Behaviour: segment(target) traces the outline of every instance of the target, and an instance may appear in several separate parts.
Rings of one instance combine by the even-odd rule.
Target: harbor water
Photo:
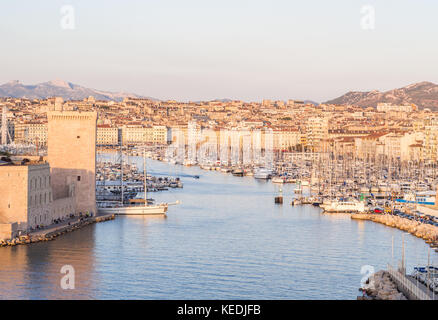
[[[180,176],[185,188],[148,194],[158,202],[182,201],[179,205],[170,207],[166,217],[119,217],[112,221],[92,225],[60,237],[54,241],[22,246],[0,248],[0,299],[356,299],[361,282],[370,266],[376,270],[386,269],[386,264],[402,258],[402,231],[368,221],[351,220],[348,214],[322,214],[320,209],[309,205],[290,206],[294,185],[283,185],[284,205],[275,204],[274,199],[281,186],[249,177],[238,177],[215,171],[204,171],[196,167],[186,167],[148,160],[148,173],[153,175]],[[428,260],[428,247],[423,240],[405,234],[405,251],[408,273],[417,265],[426,265]],[[60,268],[70,264],[75,270],[75,290],[62,290],[60,283],[63,275]],[[431,249],[430,261],[438,262],[438,255]],[[131,157],[142,168],[142,158]],[[391,245],[394,237],[394,251]]]

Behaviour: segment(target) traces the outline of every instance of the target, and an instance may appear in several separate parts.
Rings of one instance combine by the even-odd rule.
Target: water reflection
[[[148,194],[158,202],[182,200],[180,205],[169,207],[168,217],[120,217],[115,220],[90,226],[63,236],[54,241],[10,248],[0,248],[0,297],[22,299],[280,299],[355,299],[362,276],[360,270],[363,265],[372,265],[377,270],[384,268],[392,259],[392,236],[394,236],[394,260],[401,258],[401,232],[372,222],[351,220],[348,215],[322,215],[319,209],[311,206],[290,206],[294,185],[283,185],[284,205],[274,205],[274,197],[280,188],[268,182],[261,182],[249,177],[238,178],[218,172],[206,172],[196,168],[188,168],[150,161],[149,173],[181,175],[185,189],[172,189],[167,192]],[[427,262],[428,248],[422,240],[406,235],[406,254],[409,268]],[[60,288],[61,267],[66,264],[74,266],[76,273],[76,290],[67,291]],[[200,180],[194,179],[190,175],[201,175]],[[141,167],[141,159],[133,158]],[[436,262],[436,252],[430,254]]]

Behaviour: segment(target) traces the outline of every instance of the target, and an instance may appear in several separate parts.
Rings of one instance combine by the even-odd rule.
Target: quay
[[[438,295],[434,293],[438,290],[432,286],[429,288],[415,277],[415,275],[408,275],[400,262],[399,268],[395,268],[390,264],[387,265],[387,270],[381,270],[371,275],[366,282],[363,287],[359,289],[363,294],[363,296],[358,296],[356,300],[438,300]]]
[[[392,215],[386,214],[355,213],[357,214],[351,214],[351,219],[360,220],[367,220],[383,224],[390,227],[396,228],[403,231],[409,232],[409,233],[430,243],[438,242],[438,228],[434,226],[407,219]]]
[[[412,276],[405,274],[404,270],[397,269],[389,264],[387,266],[387,270],[381,270],[371,275],[364,287],[359,289],[365,295],[357,297],[357,300],[438,300],[438,295],[436,295],[422,283],[418,281]]]
[[[407,275],[399,270],[396,269],[389,264],[388,263],[387,269],[388,267],[388,272],[390,276],[393,281],[397,286],[398,290],[402,292],[409,300],[438,300],[438,295],[436,295],[423,284],[415,279],[411,276]]]
[[[116,219],[114,214],[99,214],[93,217],[83,218],[76,217],[63,222],[59,224],[50,226],[41,230],[37,230],[26,234],[25,235],[21,235],[9,240],[0,240],[0,247],[21,245],[53,240],[59,236],[79,229],[85,226],[95,223],[103,222]]]

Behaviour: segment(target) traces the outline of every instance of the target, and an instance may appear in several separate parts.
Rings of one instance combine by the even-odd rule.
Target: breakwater
[[[396,216],[385,214],[384,215],[378,214],[352,214],[351,217],[352,219],[361,220],[367,220],[383,224],[390,227],[396,228],[409,233],[428,242],[438,242],[438,227],[434,226],[403,218]]]
[[[78,219],[78,220],[65,225],[58,226],[54,226],[46,229],[19,236],[15,238],[8,240],[0,240],[0,247],[9,246],[23,245],[28,244],[45,241],[50,241],[66,233],[74,231],[82,228],[85,226],[95,223],[107,221],[116,219],[114,214],[108,215],[92,217],[84,219]]]
[[[358,300],[407,300],[406,296],[398,290],[397,285],[391,278],[389,271],[380,270],[370,276],[365,287],[359,290],[367,295],[363,297],[358,297]]]

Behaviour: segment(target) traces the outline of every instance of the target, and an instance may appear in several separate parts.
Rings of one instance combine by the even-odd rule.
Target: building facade
[[[38,227],[52,225],[55,219],[65,218],[76,212],[75,201],[74,185],[70,185],[69,192],[66,197],[54,200],[51,181],[50,167],[48,163],[44,161],[19,161],[0,165],[0,178],[2,182],[0,185],[0,193],[2,196],[0,200],[0,223],[3,229],[10,232],[23,232],[32,230]]]
[[[75,188],[76,211],[83,213],[96,213],[96,198],[95,194],[96,178],[96,146],[97,124],[97,112],[58,111],[48,112],[48,159],[51,169],[51,175],[53,194],[54,199],[66,198],[70,191],[70,187],[74,182]]]

